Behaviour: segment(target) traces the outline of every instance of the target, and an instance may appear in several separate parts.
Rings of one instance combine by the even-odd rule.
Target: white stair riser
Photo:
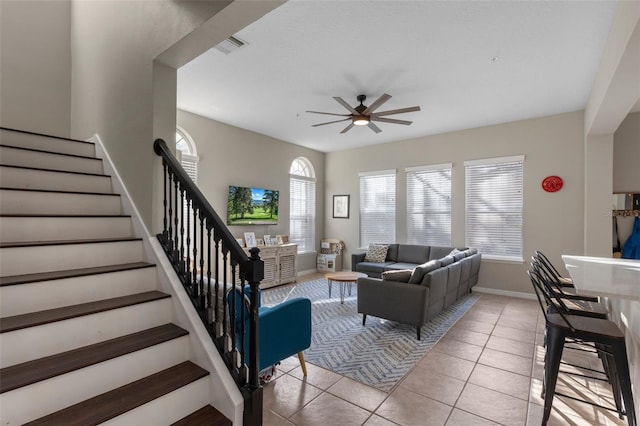
[[[0,190],[0,214],[41,214],[64,215],[89,215],[93,214],[116,215],[123,213],[120,196],[108,195],[103,195],[45,192],[5,190]]]
[[[2,164],[25,167],[30,167],[54,170],[72,171],[86,173],[103,174],[102,160],[84,157],[78,157],[45,152],[33,151],[9,147],[0,147],[0,158],[2,158]]]
[[[84,239],[117,238],[133,237],[133,229],[130,217],[3,217],[0,221],[0,241],[7,242],[48,241]]]
[[[21,424],[38,418],[119,387],[188,360],[189,354],[188,335],[167,342],[94,365],[11,391],[0,394],[0,404],[3,408],[0,418],[3,424]]]
[[[143,425],[154,425],[171,424],[201,408],[209,404],[209,391],[210,381],[209,377],[204,377],[200,379],[172,392],[114,418],[101,424],[101,426],[120,426]]]
[[[50,245],[25,247],[6,247],[0,248],[0,270],[3,276],[8,276],[83,268],[146,261],[141,240],[132,241],[77,244]]]
[[[112,193],[112,188],[110,177],[85,174],[27,169],[11,167],[0,167],[0,180],[4,188],[36,189],[45,190],[68,191],[102,193]]]
[[[138,269],[93,275],[55,280],[42,281],[38,282],[0,287],[0,308],[3,318],[27,313],[56,308],[155,290],[157,286],[157,271],[152,266]]]
[[[36,359],[140,331],[167,323],[172,321],[171,297],[160,300],[149,302],[56,322],[0,334],[0,368]]]
[[[85,143],[43,136],[5,130],[0,130],[0,143],[6,145],[63,153],[67,154],[87,156],[95,157],[95,144],[91,143]]]

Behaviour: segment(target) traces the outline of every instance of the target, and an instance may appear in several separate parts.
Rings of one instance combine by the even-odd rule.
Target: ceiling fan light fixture
[[[358,115],[353,117],[353,124],[356,125],[361,126],[368,125],[370,120],[369,121],[369,117],[362,115]]]

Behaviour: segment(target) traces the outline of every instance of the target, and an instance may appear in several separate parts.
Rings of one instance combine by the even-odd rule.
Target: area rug
[[[295,297],[306,297],[312,301],[312,346],[304,352],[305,358],[308,362],[387,392],[429,351],[457,320],[461,318],[480,296],[473,293],[461,298],[422,327],[421,340],[416,340],[416,327],[370,316],[367,317],[366,325],[362,327],[362,315],[357,313],[357,286],[353,284],[351,295],[346,294],[344,304],[340,303],[339,288],[338,284],[333,285],[331,299],[328,294],[328,284],[325,278],[262,291],[262,303],[266,306],[274,305]]]

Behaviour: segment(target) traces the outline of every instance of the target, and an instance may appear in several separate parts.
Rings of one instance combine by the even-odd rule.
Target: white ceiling
[[[178,108],[232,125],[324,152],[329,152],[583,109],[586,105],[616,7],[617,1],[313,1],[291,0],[235,35],[249,44],[227,56],[214,48],[178,70]],[[410,126],[379,123],[382,133],[376,134],[367,127],[355,127],[345,134],[338,133],[349,123],[339,123],[313,128],[312,124],[331,121],[333,117],[304,113],[309,110],[343,113],[348,112],[331,98],[338,95],[355,107],[356,95],[367,94],[367,105],[385,92],[393,96],[379,111],[418,105],[423,110],[389,117],[414,121]]]

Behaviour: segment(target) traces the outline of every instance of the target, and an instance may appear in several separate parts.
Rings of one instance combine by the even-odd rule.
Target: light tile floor
[[[540,425],[543,411],[541,395],[544,350],[542,346],[544,318],[536,301],[482,294],[479,300],[389,393],[370,387],[348,378],[307,363],[308,374],[306,379],[302,374],[297,357],[291,357],[280,364],[275,379],[264,388],[264,425],[365,425],[370,426],[395,425]],[[626,425],[615,413],[566,398],[555,397],[549,425]],[[614,406],[610,386],[604,382],[561,373],[557,387],[562,393],[592,400],[604,405]],[[563,359],[579,366],[602,369],[597,356],[567,349]],[[563,366],[563,370],[579,370],[573,367]]]

